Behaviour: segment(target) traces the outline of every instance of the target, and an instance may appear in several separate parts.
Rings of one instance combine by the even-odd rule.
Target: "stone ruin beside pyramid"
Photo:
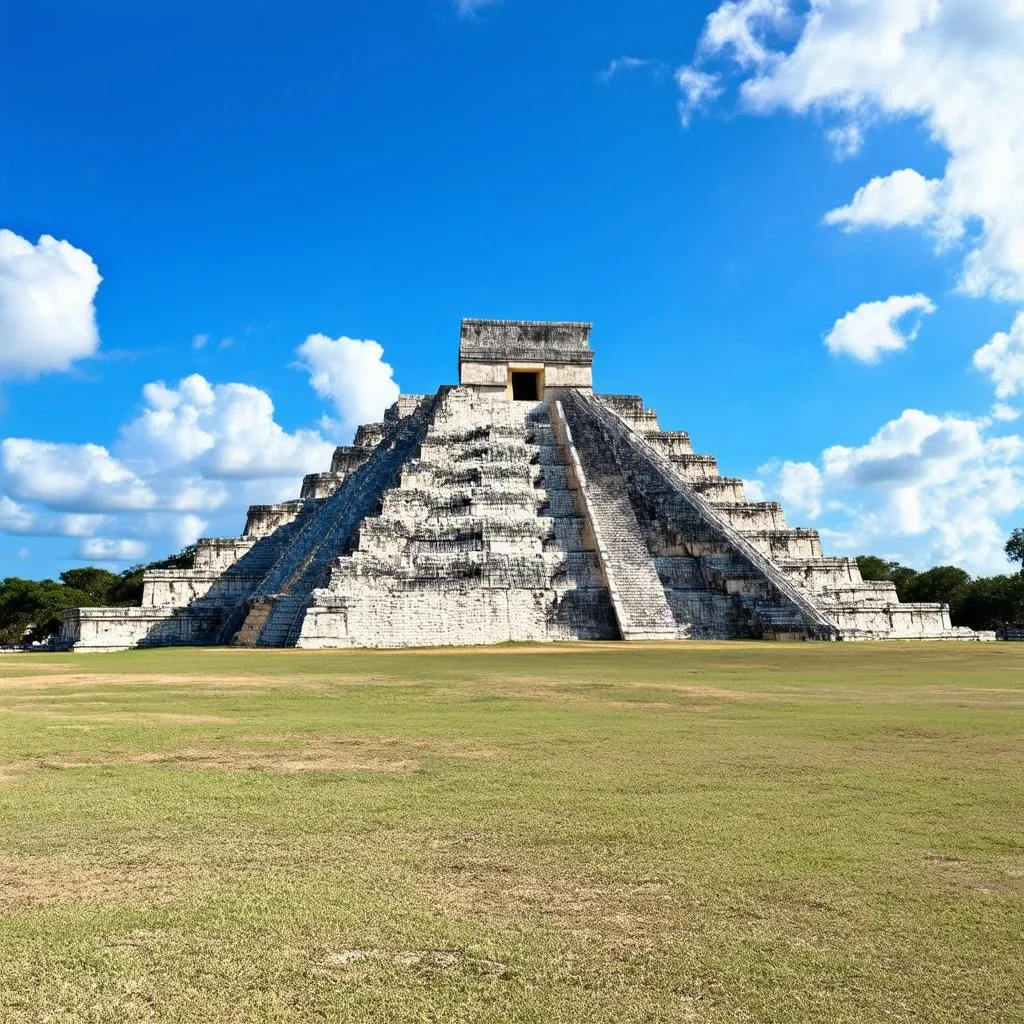
[[[250,507],[242,537],[200,540],[193,570],[148,570],[140,608],[81,608],[65,613],[62,644],[77,651],[107,651],[139,646],[202,645],[323,648],[470,645],[511,641],[723,639],[858,639],[972,637],[972,631],[952,628],[946,604],[900,604],[892,583],[863,582],[854,558],[824,556],[816,530],[789,527],[778,503],[747,501],[741,479],[720,475],[714,456],[694,453],[688,433],[660,430],[657,415],[636,396],[594,394],[589,324],[464,320],[461,329],[458,386],[443,386],[435,395],[402,395],[380,422],[359,427],[352,445],[336,449],[329,471],[306,476],[298,500]]]

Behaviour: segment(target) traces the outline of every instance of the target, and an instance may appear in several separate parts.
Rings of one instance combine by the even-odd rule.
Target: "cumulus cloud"
[[[383,349],[378,342],[371,340],[357,340],[346,337],[332,339],[322,334],[313,334],[297,350],[301,366],[309,373],[311,385],[319,395],[332,401],[345,428],[351,430],[361,423],[379,421],[385,409],[396,401],[399,395],[399,387],[394,381],[392,367],[383,360]]]
[[[143,388],[144,411],[124,428],[117,450],[120,457],[143,473],[189,474],[209,480],[271,478],[290,478],[322,468],[330,459],[333,447],[315,431],[301,429],[291,434],[276,422],[273,402],[266,392],[249,384],[231,383],[214,386],[200,374],[193,374],[180,381],[176,387],[152,381]]]
[[[80,513],[68,513],[56,515],[47,513],[35,506],[25,505],[14,501],[6,495],[0,495],[0,532],[16,535],[87,537],[96,533],[108,519],[104,515]]]
[[[0,230],[0,378],[32,378],[44,373],[67,370],[74,361],[94,354],[100,345],[95,319],[94,300],[101,278],[95,263],[88,254],[67,242],[45,235],[35,244],[7,229]]]
[[[901,296],[892,296],[885,300],[863,303],[836,321],[824,339],[825,347],[835,355],[844,354],[864,363],[877,363],[886,353],[903,350],[917,337],[919,326],[917,322],[907,327],[901,327],[901,321],[911,313],[922,315],[933,313],[936,307],[928,297],[922,294]]]
[[[977,350],[973,356],[973,366],[987,375],[993,383],[997,399],[1008,398],[1024,391],[1024,313],[1019,313],[1008,332],[997,332],[988,343]]]
[[[929,179],[909,167],[865,184],[847,206],[832,212],[832,222],[846,227],[907,225],[936,230],[945,243],[960,238],[966,248],[959,285],[967,294],[1014,301],[1024,300],[1024,192],[1019,186],[1024,157],[1024,4],[1016,0],[828,0],[739,0],[722,4],[708,17],[698,53],[699,61],[725,56],[743,75],[741,97],[748,108],[762,113],[782,109],[835,118],[862,129],[878,119],[909,118],[919,121],[949,156],[942,179]]]
[[[787,0],[727,0],[708,16],[701,44],[702,51],[713,53],[726,51],[742,67],[762,66],[775,55],[767,40],[790,21],[792,16]]]
[[[772,462],[760,468],[762,486],[817,522],[832,544],[849,553],[899,554],[922,567],[942,561],[960,564],[975,572],[1002,572],[1008,567],[1002,549],[1006,532],[999,519],[1024,507],[1024,437],[995,434],[991,418],[971,419],[953,415],[937,416],[910,408],[878,430],[863,446],[832,446],[823,451],[819,462]]]
[[[22,505],[5,496],[0,496],[0,530],[13,534],[23,534],[32,533],[37,521],[37,511],[27,506]]]
[[[876,177],[858,190],[849,204],[829,211],[824,218],[825,224],[841,226],[846,232],[869,226],[888,228],[899,225],[919,226],[933,219],[938,211],[938,194],[942,183],[934,179],[927,179],[913,169],[901,169],[885,177]]]
[[[202,536],[208,521],[192,514],[186,514],[179,517],[174,527],[174,540],[180,549],[194,543]]]
[[[152,487],[118,460],[103,446],[92,444],[60,444],[24,438],[6,438],[0,444],[0,467],[3,471],[6,491],[15,498],[40,502],[49,509],[88,513],[148,509],[158,506],[158,498]]]
[[[80,560],[89,561],[114,561],[137,562],[143,559],[147,551],[147,546],[144,541],[128,538],[92,538],[81,541],[76,550],[75,557]]]
[[[813,464],[802,462],[783,461],[779,467],[777,475],[777,492],[786,506],[815,518],[820,515],[822,500],[822,475]]]

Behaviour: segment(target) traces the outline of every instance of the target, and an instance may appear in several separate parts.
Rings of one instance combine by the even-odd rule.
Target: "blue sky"
[[[51,575],[85,560],[115,566],[164,555],[195,536],[239,533],[247,503],[283,499],[395,391],[424,392],[455,381],[458,322],[462,316],[592,320],[598,389],[642,393],[667,429],[681,429],[764,496],[784,499],[791,524],[818,526],[830,553],[877,552],[921,566],[953,560],[978,572],[1002,571],[1001,539],[1024,519],[1024,448],[1015,405],[1024,386],[1024,117],[1019,110],[1024,13],[996,0],[740,0],[725,3],[613,2],[396,0],[342,4],[41,2],[8,13],[3,75],[0,294],[0,575]]]

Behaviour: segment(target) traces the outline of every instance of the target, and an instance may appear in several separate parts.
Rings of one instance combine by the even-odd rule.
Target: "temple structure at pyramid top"
[[[722,475],[713,456],[694,453],[688,433],[661,430],[656,414],[638,396],[594,394],[589,323],[464,320],[459,346],[459,382],[430,395],[403,395],[378,423],[360,426],[351,445],[337,448],[328,470],[307,476],[296,501],[250,507],[242,536],[200,540],[194,569],[147,571],[141,608],[81,608],[66,612],[61,642],[78,651],[98,651],[150,645],[219,644],[289,647],[402,647],[566,640],[974,638],[970,630],[952,628],[945,604],[900,604],[891,583],[864,582],[853,558],[824,556],[817,531],[790,527],[778,503],[747,501],[741,479]]]
[[[473,320],[462,321],[459,355],[459,377],[461,385],[473,387],[480,393],[504,394],[519,399],[514,388],[536,393],[522,400],[542,399],[545,388],[592,388],[593,353],[589,344],[590,323]]]

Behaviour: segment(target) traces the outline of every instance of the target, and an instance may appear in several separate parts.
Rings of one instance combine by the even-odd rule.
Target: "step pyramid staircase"
[[[636,396],[595,395],[589,385],[588,325],[469,321],[463,325],[459,386],[445,386],[433,396],[403,396],[379,423],[360,426],[352,445],[338,448],[329,471],[306,477],[299,500],[251,508],[242,537],[201,540],[194,569],[148,571],[141,609],[75,609],[65,615],[63,643],[76,650],[110,650],[142,645],[207,644],[271,647],[400,647],[567,640],[977,638],[971,631],[953,629],[943,604],[899,604],[892,584],[865,583],[853,559],[824,557],[816,531],[790,528],[778,503],[746,501],[741,479],[721,476],[714,457],[694,453],[687,433],[660,431],[657,415]]]

